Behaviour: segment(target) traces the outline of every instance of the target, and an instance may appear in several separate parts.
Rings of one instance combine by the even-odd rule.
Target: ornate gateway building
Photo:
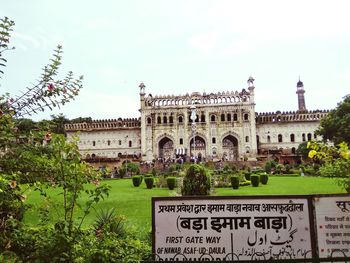
[[[140,109],[141,117],[137,119],[127,119],[99,120],[65,125],[68,138],[79,131],[80,140],[78,145],[82,155],[89,161],[108,162],[116,162],[124,158],[131,158],[146,162],[151,162],[156,159],[166,160],[209,160],[240,161],[263,159],[273,156],[281,161],[291,161],[295,158],[298,145],[302,142],[316,138],[315,131],[319,125],[320,119],[326,115],[328,111],[306,111],[303,82],[297,82],[298,111],[291,112],[255,113],[254,90],[254,79],[250,76],[247,88],[240,91],[221,92],[208,94],[196,92],[177,96],[172,95],[160,96],[154,96],[146,93],[144,84],[140,83]]]

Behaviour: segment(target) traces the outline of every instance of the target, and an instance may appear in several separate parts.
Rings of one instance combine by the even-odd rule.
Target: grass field
[[[155,197],[172,196],[176,195],[176,190],[171,191],[166,188],[159,188],[147,189],[143,181],[140,187],[133,187],[131,179],[122,179],[118,180],[107,180],[102,182],[110,185],[111,189],[109,197],[100,203],[96,210],[103,208],[110,208],[115,207],[118,213],[126,216],[128,224],[134,226],[137,231],[144,232],[150,231],[151,227],[151,197]],[[214,195],[221,196],[250,195],[287,195],[345,193],[336,183],[334,179],[318,177],[280,177],[274,176],[269,178],[268,184],[257,187],[248,186],[240,187],[237,191],[230,188],[216,188]],[[37,192],[32,192],[28,193],[28,203],[33,205],[26,214],[25,219],[27,223],[35,225],[38,221],[39,208],[44,206],[50,208],[51,213],[50,217],[59,217],[63,215],[59,205],[62,197],[57,189],[48,192],[51,197],[50,202],[44,202]],[[97,211],[93,210],[86,220],[84,226],[90,225],[94,220]],[[84,204],[85,195],[80,202]]]

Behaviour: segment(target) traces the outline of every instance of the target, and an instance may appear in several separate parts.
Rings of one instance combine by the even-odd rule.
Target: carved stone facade
[[[146,162],[150,162],[155,159],[172,160],[180,158],[206,160],[225,160],[229,161],[254,160],[258,157],[265,157],[276,153],[293,156],[299,144],[305,141],[315,138],[315,131],[320,123],[320,119],[326,115],[328,111],[307,111],[305,106],[304,89],[301,80],[297,84],[297,90],[299,110],[295,112],[255,113],[254,90],[254,79],[250,76],[247,88],[240,91],[221,92],[208,94],[195,92],[190,94],[178,95],[155,96],[146,93],[144,84],[140,83],[140,109],[141,117],[136,119],[100,120],[81,123],[69,124],[65,126],[68,137],[79,131],[79,148],[83,156],[88,159],[101,158],[112,160],[117,160],[123,157],[133,157]]]

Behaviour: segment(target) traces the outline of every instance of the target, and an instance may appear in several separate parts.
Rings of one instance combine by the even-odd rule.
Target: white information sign
[[[340,196],[336,197],[318,197],[314,198],[314,202],[316,215],[316,223],[318,242],[318,252],[320,258],[335,257],[350,257],[350,196]]]
[[[280,259],[295,259],[312,258],[312,251],[307,198],[279,198],[273,199],[249,198],[245,199],[219,198],[191,199],[171,199],[153,198],[153,227],[155,260],[161,261],[186,260],[257,260]]]

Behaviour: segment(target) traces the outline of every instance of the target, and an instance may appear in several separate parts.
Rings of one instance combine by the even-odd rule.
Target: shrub
[[[269,178],[268,175],[269,174],[263,173],[261,174],[260,175],[260,182],[264,185],[266,185],[268,181]]]
[[[140,185],[142,181],[142,176],[133,176],[132,179],[133,185],[136,187],[140,186]]]
[[[239,176],[235,175],[234,175],[230,177],[231,181],[231,184],[233,189],[237,189],[239,188],[240,180]]]
[[[272,160],[273,161],[267,161],[265,164],[265,172],[267,173],[271,173],[272,169],[274,169],[276,166],[276,162]]]
[[[209,169],[214,170],[215,168],[215,163],[213,161],[209,161],[206,163],[206,167]]]
[[[155,177],[157,175],[157,171],[156,168],[153,167],[152,170],[152,175]]]
[[[159,175],[157,178],[155,185],[156,187],[163,188],[167,187],[167,183],[166,179],[164,175]]]
[[[251,174],[250,172],[244,172],[244,176],[246,180],[250,180]]]
[[[284,168],[283,164],[277,164],[275,170],[276,168],[276,173],[281,174],[283,173],[281,172],[285,169]]]
[[[150,176],[149,177],[145,177],[144,180],[146,185],[148,189],[152,189],[153,187],[154,181],[154,177]]]
[[[291,166],[288,164],[286,164],[284,168],[284,173],[288,173],[286,174],[290,173],[291,169]]]
[[[315,171],[313,167],[306,167],[305,170],[305,175],[310,175],[315,176],[316,175]]]
[[[205,168],[202,166],[197,164],[193,164],[189,166],[189,167],[183,181],[182,194],[183,195],[209,195],[211,186],[210,181],[210,177],[207,172]]]
[[[255,174],[262,173],[264,172],[264,169],[257,167],[255,167],[251,172]]]
[[[231,171],[231,169],[229,165],[227,164],[223,167],[223,171]]]
[[[113,233],[120,237],[125,236],[126,233],[124,225],[125,218],[122,216],[118,216],[114,207],[110,209],[102,209],[97,213],[95,221],[93,227],[95,231],[95,233],[101,236],[102,235],[107,235],[111,233]]]
[[[167,185],[169,189],[169,190],[173,190],[175,188],[176,182],[176,177],[167,177]]]
[[[183,171],[180,171],[178,175],[180,177],[185,177],[186,175],[187,174]]]
[[[257,187],[259,186],[260,176],[258,175],[251,175],[251,184],[253,187]]]

